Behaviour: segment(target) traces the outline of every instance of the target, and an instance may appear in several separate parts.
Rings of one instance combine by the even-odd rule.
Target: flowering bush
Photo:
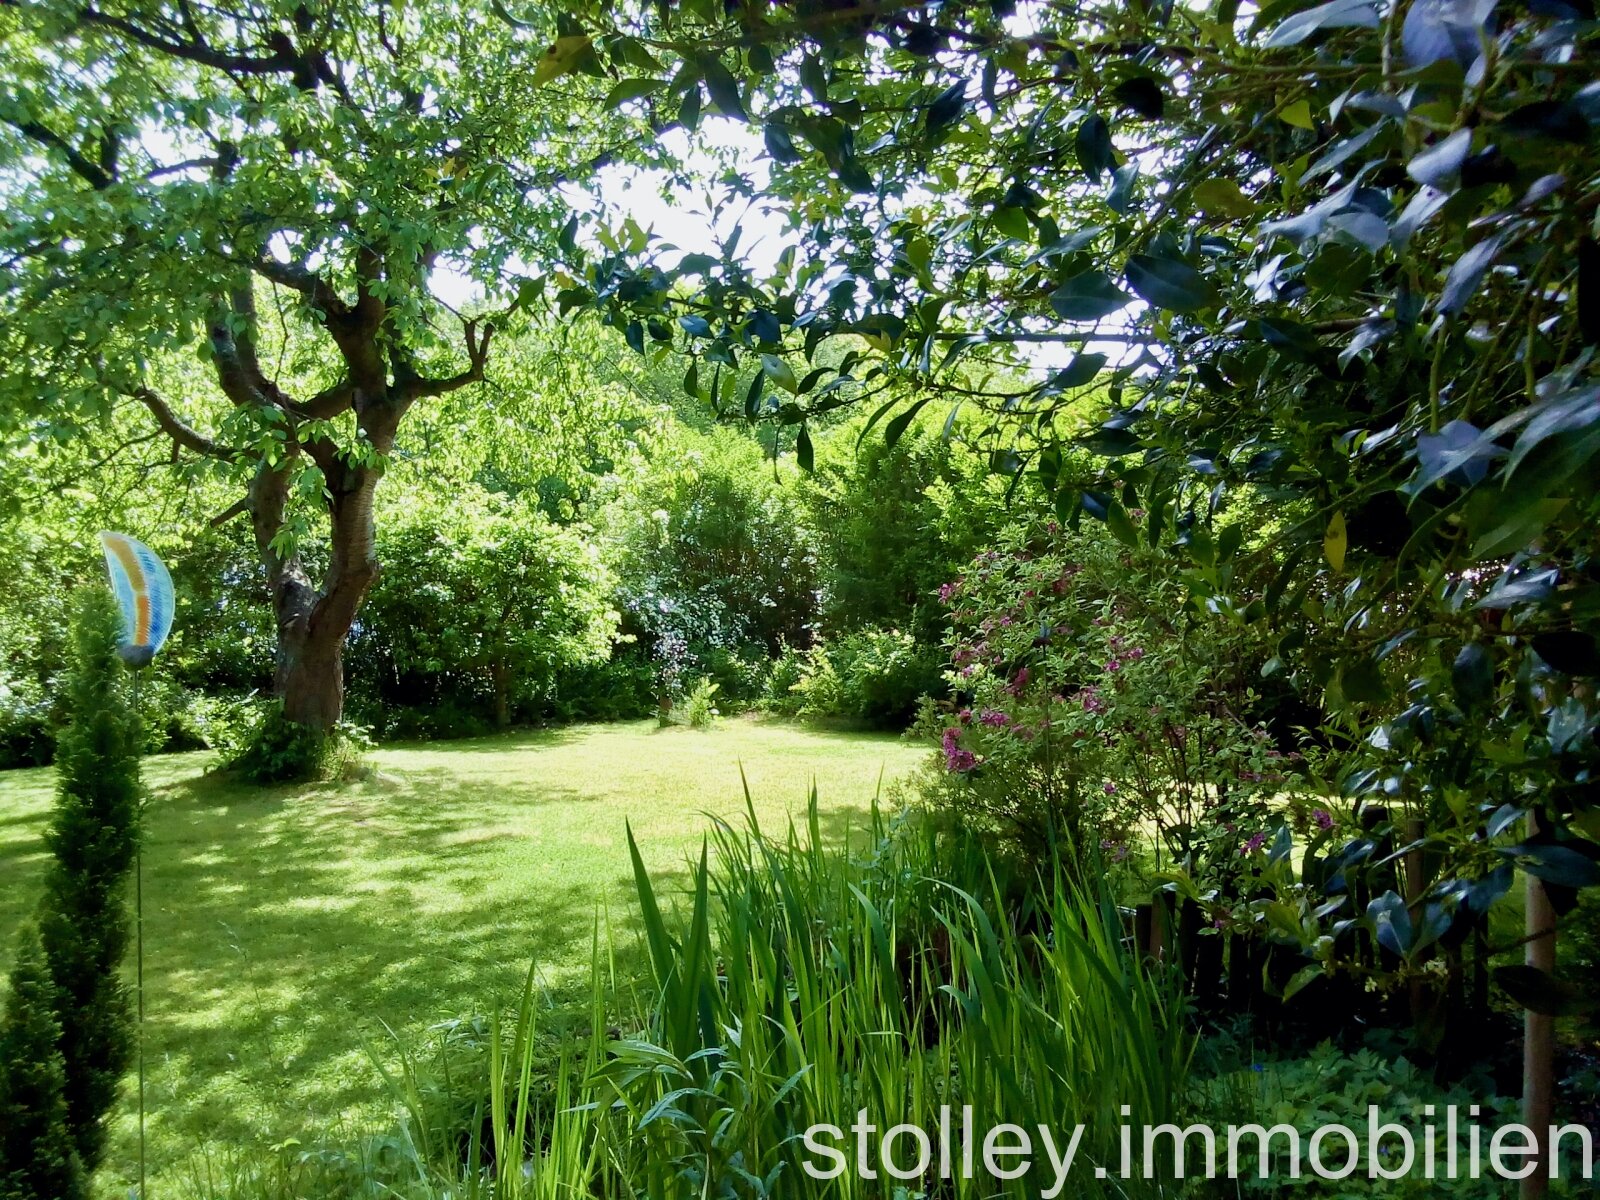
[[[1011,527],[939,594],[950,611],[949,674],[956,700],[935,710],[945,779],[939,797],[1038,852],[1055,839],[1077,848],[1100,848],[1116,861],[1150,843],[1158,870],[1180,868],[1221,885],[1244,874],[1284,819],[1285,797],[1299,791],[1306,767],[1299,747],[1280,745],[1263,724],[1264,706],[1254,687],[1254,666],[1268,656],[1249,644],[1251,627],[1188,606],[1181,582],[1099,532],[1066,533],[1053,524]]]

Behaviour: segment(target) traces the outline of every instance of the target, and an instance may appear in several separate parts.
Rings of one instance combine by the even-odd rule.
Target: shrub
[[[1298,1179],[1289,1178],[1290,1156],[1286,1137],[1274,1138],[1264,1180],[1258,1142],[1253,1136],[1240,1139],[1239,1178],[1206,1194],[1326,1197],[1364,1196],[1379,1200],[1432,1197],[1444,1193],[1467,1200],[1491,1200],[1506,1195],[1506,1181],[1497,1177],[1467,1179],[1465,1165],[1471,1161],[1468,1128],[1474,1120],[1489,1128],[1517,1119],[1518,1100],[1497,1095],[1491,1079],[1481,1076],[1453,1086],[1442,1085],[1406,1058],[1371,1047],[1348,1052],[1327,1041],[1294,1060],[1252,1054],[1226,1036],[1205,1047],[1209,1070],[1196,1084],[1198,1119],[1221,1131],[1230,1125],[1287,1123],[1300,1134],[1301,1173]],[[1434,1161],[1443,1165],[1449,1153],[1445,1115],[1452,1104],[1461,1114],[1453,1150],[1462,1166],[1461,1175],[1446,1184],[1426,1178],[1415,1164],[1405,1179],[1387,1180],[1367,1176],[1367,1115],[1369,1104],[1378,1108],[1381,1122],[1398,1124],[1410,1134],[1420,1163],[1431,1129]],[[1360,1181],[1320,1179],[1306,1168],[1308,1141],[1319,1127],[1344,1124],[1359,1137]],[[1348,1152],[1342,1139],[1335,1137],[1328,1142],[1328,1166],[1338,1166]],[[1219,1138],[1219,1159],[1226,1164],[1224,1139]],[[1390,1135],[1384,1145],[1393,1145],[1398,1135]],[[1467,1117],[1476,1105],[1480,1116]]]
[[[865,723],[876,728],[905,728],[911,721],[923,696],[943,696],[948,690],[941,671],[942,655],[936,648],[920,646],[908,632],[873,628],[820,642],[804,654],[789,651],[773,669],[772,706],[778,711],[814,718],[833,718]]]
[[[61,1028],[55,1009],[56,997],[36,927],[29,923],[21,930],[5,1013],[0,1022],[0,1200],[77,1200],[88,1195],[82,1165],[68,1127],[65,1067],[60,1048]]]
[[[1013,527],[941,593],[951,610],[950,679],[960,701],[942,712],[938,729],[946,781],[933,798],[1041,855],[1055,839],[1081,848],[1102,842],[1118,858],[1136,845],[1136,830],[1154,828],[1159,865],[1181,865],[1210,885],[1230,889],[1251,866],[1251,855],[1283,819],[1274,812],[1273,798],[1297,791],[1304,768],[1299,750],[1279,748],[1255,713],[1254,666],[1264,659],[1247,627],[1189,608],[1177,580],[1137,552],[1126,550],[1100,529],[1065,535],[1052,525]]]
[[[373,747],[365,729],[343,722],[326,732],[284,719],[280,702],[266,704],[254,728],[235,750],[225,755],[222,766],[250,783],[272,784],[350,778],[362,771],[361,756]]]
[[[689,692],[682,705],[683,720],[690,726],[698,729],[708,728],[720,714],[716,706],[716,697],[720,689],[718,684],[707,676],[701,679]]]
[[[903,628],[925,643],[939,638],[946,620],[935,599],[936,589],[986,544],[1004,517],[999,488],[989,476],[987,460],[944,434],[941,423],[929,421],[916,424],[891,445],[880,436],[861,436],[865,416],[838,426],[818,441],[814,473],[802,479],[799,493],[817,546],[821,626],[827,635],[835,636],[873,625]]]
[[[69,1130],[85,1170],[93,1172],[103,1156],[105,1120],[114,1105],[121,1078],[131,1061],[134,1045],[128,994],[120,970],[131,932],[125,897],[137,850],[142,793],[139,762],[143,737],[137,715],[129,702],[127,673],[117,654],[122,620],[108,590],[97,587],[86,589],[74,629],[75,658],[68,686],[69,724],[61,731],[57,744],[58,792],[45,840],[51,852],[40,911],[41,940],[58,1004]]]
[[[784,643],[804,643],[815,620],[815,560],[793,492],[774,478],[774,467],[756,442],[729,430],[700,436],[686,431],[647,470],[615,491],[600,523],[608,535],[610,564],[621,582],[617,593],[625,627],[660,666],[662,695],[676,701],[692,678],[712,672],[719,654],[753,662],[776,653]],[[721,678],[725,688],[744,687],[737,679]]]
[[[764,698],[767,707],[773,711],[788,715],[798,715],[803,703],[800,687],[805,680],[810,653],[785,643],[769,667]]]
[[[943,696],[948,690],[941,671],[942,656],[937,648],[918,645],[910,633],[874,628],[851,633],[835,642],[831,654],[840,678],[841,705],[845,713],[880,728],[903,728],[911,721],[923,696]]]
[[[548,709],[552,689],[562,669],[604,662],[616,636],[618,616],[611,606],[612,581],[593,543],[580,528],[558,526],[534,508],[469,487],[447,498],[416,494],[383,525],[378,549],[386,570],[372,589],[347,657],[365,709],[373,704],[456,710],[501,727],[537,717]],[[471,721],[451,720],[450,732],[465,733]]]
[[[560,721],[614,721],[646,717],[655,710],[655,671],[651,664],[634,646],[621,647],[605,662],[565,664],[558,670],[543,713]]]

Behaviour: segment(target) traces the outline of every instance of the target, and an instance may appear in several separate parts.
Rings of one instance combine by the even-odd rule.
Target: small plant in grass
[[[65,1067],[60,1050],[61,1027],[55,1010],[56,998],[36,926],[29,924],[21,931],[5,1014],[0,1021],[0,1200],[80,1200],[88,1194],[82,1164],[68,1128]]]
[[[720,714],[716,704],[716,697],[720,690],[720,686],[708,677],[703,677],[689,692],[683,703],[684,720],[692,727],[701,729],[709,728]]]

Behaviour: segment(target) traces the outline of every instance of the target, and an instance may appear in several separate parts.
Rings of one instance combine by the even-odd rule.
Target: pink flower
[[[1128,651],[1126,657],[1131,660],[1137,661],[1143,658],[1145,651],[1140,647],[1134,647]]]
[[[1118,789],[1115,783],[1108,782],[1104,784],[1103,789],[1105,795],[1110,796],[1115,795]]]
[[[1322,808],[1315,808],[1312,813],[1313,822],[1321,829],[1326,830],[1332,829],[1335,823],[1332,814]]]
[[[1013,696],[1020,696],[1030,678],[1030,669],[1022,666],[1017,672],[1013,679],[1002,689],[1007,693]]]
[[[963,725],[970,724],[973,716],[971,708],[963,708],[957,715],[957,719]]]
[[[981,723],[987,726],[1002,728],[1009,726],[1011,722],[1010,716],[1003,711],[992,709],[986,709],[981,714],[979,719]]]
[[[1267,839],[1266,832],[1258,832],[1250,837],[1241,848],[1240,854],[1249,854],[1261,850]]]
[[[1103,838],[1100,844],[1103,851],[1109,854],[1113,862],[1120,863],[1127,858],[1129,851],[1126,843]]]
[[[1100,699],[1097,688],[1091,686],[1083,689],[1080,695],[1083,711],[1090,713],[1101,713],[1105,711],[1104,702]]]
[[[1121,663],[1117,658],[1112,658],[1106,663],[1104,668],[1107,673],[1114,673],[1121,670]]]

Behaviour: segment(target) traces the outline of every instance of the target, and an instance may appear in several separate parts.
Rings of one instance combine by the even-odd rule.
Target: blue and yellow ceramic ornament
[[[170,574],[158,556],[145,544],[122,533],[102,531],[99,536],[110,576],[113,592],[123,615],[123,639],[119,652],[129,667],[138,668],[150,663],[170,632],[174,614],[174,593]]]

